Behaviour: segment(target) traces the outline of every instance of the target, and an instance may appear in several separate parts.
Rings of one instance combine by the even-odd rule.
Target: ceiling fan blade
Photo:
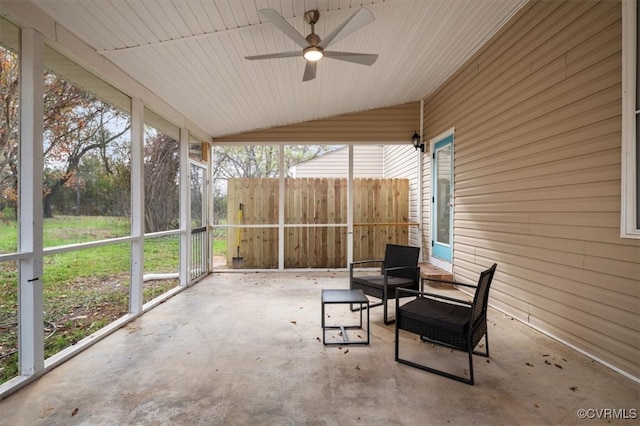
[[[325,49],[331,44],[347,36],[366,25],[374,21],[375,19],[374,15],[366,8],[362,7],[349,18],[336,28],[321,41],[318,45],[319,48]]]
[[[281,31],[297,44],[303,48],[310,46],[309,42],[290,24],[276,11],[273,9],[262,9],[258,11]]]
[[[346,52],[326,51],[324,53],[325,57],[363,65],[372,65],[377,60],[378,56],[377,54],[367,54]]]
[[[306,64],[303,77],[303,82],[315,79],[316,74],[317,62],[309,61],[307,61]]]
[[[251,56],[247,56],[244,58],[250,60],[273,59],[282,58],[297,57],[302,56],[302,51],[290,51],[288,52],[284,52],[269,54],[255,55]]]

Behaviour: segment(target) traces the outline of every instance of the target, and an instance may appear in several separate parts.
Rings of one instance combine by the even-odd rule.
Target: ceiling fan
[[[304,15],[304,19],[311,27],[311,33],[304,37],[276,11],[272,9],[261,9],[259,12],[281,31],[302,48],[302,50],[251,56],[245,56],[249,60],[284,58],[301,56],[306,60],[306,64],[302,81],[308,81],[314,79],[316,75],[316,68],[318,61],[325,57],[328,58],[370,66],[377,60],[378,54],[370,54],[330,51],[324,50],[332,44],[374,21],[374,15],[367,9],[362,7],[323,39],[314,33],[314,26],[318,21],[321,13],[317,10],[307,11]]]

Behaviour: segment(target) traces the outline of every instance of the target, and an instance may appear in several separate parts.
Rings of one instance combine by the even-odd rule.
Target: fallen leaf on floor
[[[552,365],[550,364],[552,363],[547,360],[545,360],[545,364],[550,365]]]
[[[297,323],[297,321],[289,321],[293,324],[296,325]]]
[[[574,386],[570,387],[570,390],[574,391],[573,392],[577,391],[578,387],[577,386]]]
[[[535,408],[539,408],[539,405],[538,404],[534,404],[534,405]]]
[[[349,352],[349,349],[346,349],[344,352],[345,354]]]
[[[562,369],[564,368],[560,365],[556,363],[557,364],[553,364],[558,368]]]
[[[528,362],[525,364],[530,367],[533,367],[534,365]]]
[[[357,370],[361,370],[359,366],[358,365],[354,368]]]
[[[544,354],[541,356],[545,357],[549,357],[551,355],[547,354]]]
[[[76,408],[71,412],[71,416],[75,416],[79,411],[79,410],[80,409]]]

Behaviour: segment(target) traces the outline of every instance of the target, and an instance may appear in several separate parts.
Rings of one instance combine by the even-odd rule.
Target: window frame
[[[621,237],[640,239],[640,197],[638,193],[640,186],[638,182],[639,160],[638,156],[640,150],[638,146],[638,117],[640,113],[637,107],[638,103],[637,95],[638,85],[638,14],[637,3],[633,1],[622,1],[622,120],[621,197]]]

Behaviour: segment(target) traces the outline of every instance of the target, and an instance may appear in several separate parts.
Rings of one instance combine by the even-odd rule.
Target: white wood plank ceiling
[[[212,137],[289,124],[420,100],[432,92],[490,37],[527,0],[62,0],[32,0],[39,8],[179,111]],[[362,6],[374,13],[375,21],[332,45],[330,50],[379,54],[378,60],[370,67],[325,58],[318,65],[316,79],[302,82],[305,61],[301,57],[255,61],[246,61],[245,56],[301,49],[258,12],[262,8],[273,8],[303,35],[310,34],[310,26],[303,21],[304,11],[318,9],[321,15],[314,31],[323,38]]]

